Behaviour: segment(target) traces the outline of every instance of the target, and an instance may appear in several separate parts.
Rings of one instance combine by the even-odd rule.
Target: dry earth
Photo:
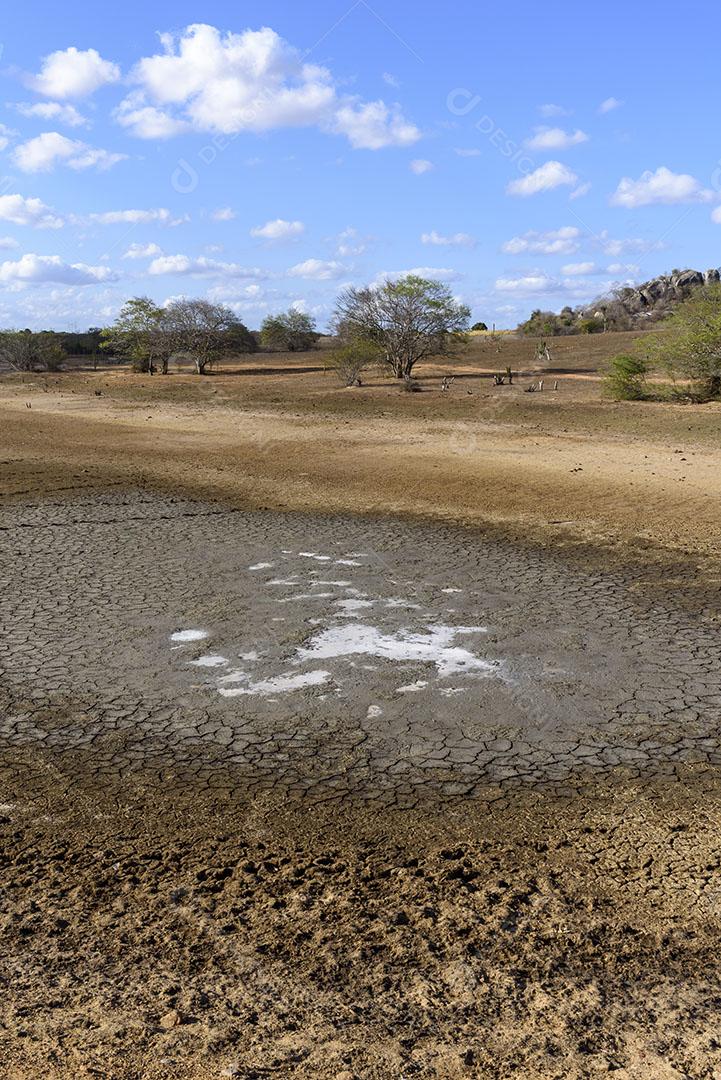
[[[718,941],[721,862],[719,567],[719,406],[617,405],[599,397],[598,361],[624,343],[604,340],[557,346],[559,391],[527,395],[521,385],[493,391],[484,372],[504,366],[513,342],[489,357],[485,341],[454,362],[457,378],[449,395],[438,389],[439,368],[424,371],[424,393],[403,394],[378,378],[360,390],[339,390],[316,359],[265,358],[208,379],[135,377],[121,371],[6,378],[0,384],[0,552],[1,1007],[0,1073],[15,1078],[359,1077],[721,1078]]]

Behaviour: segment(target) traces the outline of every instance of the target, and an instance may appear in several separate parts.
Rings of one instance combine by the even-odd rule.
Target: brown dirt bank
[[[202,801],[193,794],[128,792],[119,803],[59,799],[50,785],[13,807],[3,807],[1,866],[4,987],[0,1052],[2,1074],[16,1080],[101,1076],[108,1079],[203,1080],[216,1077],[501,1078],[711,1078],[721,1066],[717,1029],[721,996],[717,959],[721,804],[714,790],[697,788],[691,774],[684,791],[677,784],[640,792],[630,784],[592,790],[567,802],[519,796],[505,809],[461,807],[434,814],[293,813],[270,802]]]

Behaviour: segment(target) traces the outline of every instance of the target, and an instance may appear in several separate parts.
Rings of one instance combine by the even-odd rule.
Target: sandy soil
[[[558,346],[558,392],[492,391],[483,372],[506,364],[484,344],[457,362],[453,392],[441,395],[437,369],[425,370],[425,392],[406,395],[381,380],[356,392],[337,389],[319,364],[279,358],[277,375],[241,370],[203,379],[78,372],[0,381],[0,613],[5,630],[0,647],[0,927],[0,1073],[13,1077],[205,1080],[212,1077],[426,1078],[712,1078],[721,1076],[719,933],[719,490],[718,407],[617,405],[600,399],[598,366],[612,342]],[[328,679],[290,691],[267,680],[318,671],[320,660],[303,652],[358,623],[376,629],[386,652],[324,656]],[[503,668],[446,677],[437,661],[394,656],[401,640],[439,644]],[[172,633],[197,626],[209,634],[199,642],[172,642]],[[484,630],[446,639],[431,628],[482,626]],[[234,665],[192,665],[209,654]],[[224,698],[222,686],[253,691]]]

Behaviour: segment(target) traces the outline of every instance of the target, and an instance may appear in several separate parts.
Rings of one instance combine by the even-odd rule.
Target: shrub
[[[646,376],[648,369],[646,360],[641,356],[628,353],[618,355],[611,360],[610,369],[606,377],[606,385],[611,395],[618,400],[642,400],[647,396],[646,385]]]
[[[330,354],[329,363],[344,386],[360,386],[362,373],[373,364],[379,363],[380,354],[377,348],[371,343],[359,340],[349,342]]]

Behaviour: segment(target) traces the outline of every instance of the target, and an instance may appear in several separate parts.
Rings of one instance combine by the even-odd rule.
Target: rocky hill
[[[674,270],[671,274],[659,276],[637,286],[624,286],[617,289],[609,296],[601,297],[583,308],[583,317],[593,317],[596,312],[607,307],[619,306],[633,322],[664,317],[678,303],[685,299],[697,289],[705,285],[719,283],[721,276],[719,269],[709,269],[705,271],[687,270]]]

